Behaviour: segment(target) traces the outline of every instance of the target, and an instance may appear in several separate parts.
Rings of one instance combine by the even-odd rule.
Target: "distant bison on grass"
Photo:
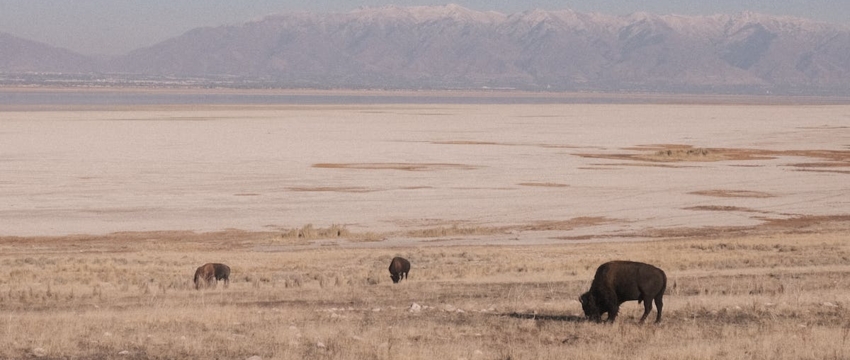
[[[407,279],[407,276],[410,269],[410,262],[402,257],[394,257],[391,262],[389,266],[389,270],[393,283],[398,283],[402,278]]]
[[[656,323],[660,322],[663,304],[662,298],[666,288],[666,274],[660,268],[644,263],[628,261],[613,261],[600,265],[597,270],[589,291],[581,295],[579,299],[586,317],[600,323],[602,313],[608,313],[607,322],[613,322],[617,315],[620,304],[626,301],[637,300],[639,304],[643,301],[645,311],[639,322],[643,323],[652,309],[652,301],[654,300],[657,312]]]
[[[194,275],[194,283],[196,289],[200,289],[202,281],[207,287],[211,284],[215,285],[218,280],[224,280],[225,286],[229,285],[230,267],[224,264],[218,263],[207,263],[199,267],[198,267]]]

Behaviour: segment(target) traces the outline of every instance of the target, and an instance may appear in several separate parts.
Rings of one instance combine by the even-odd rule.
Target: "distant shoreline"
[[[466,104],[476,105],[547,104],[643,104],[668,105],[685,104],[708,105],[850,105],[850,96],[737,95],[616,92],[539,92],[489,89],[475,90],[380,90],[368,89],[360,90],[338,89],[329,90],[307,89],[263,89],[108,87],[0,86],[0,111],[81,110],[113,109],[128,106],[135,108],[152,106],[203,105],[236,106],[252,105],[263,106],[292,105],[364,105],[387,104]]]

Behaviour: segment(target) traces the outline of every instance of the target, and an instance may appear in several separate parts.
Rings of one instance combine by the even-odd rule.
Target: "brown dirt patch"
[[[623,168],[617,167],[613,167],[611,166],[598,164],[597,167],[579,167],[576,169],[583,170],[595,170],[593,171],[602,170],[620,170]]]
[[[302,192],[330,192],[353,193],[364,193],[376,191],[374,190],[361,187],[291,187],[287,188],[291,191]]]
[[[543,183],[529,182],[525,182],[523,183],[522,183],[517,184],[521,186],[536,187],[540,187],[561,188],[568,187],[570,186],[566,184],[554,183],[548,183],[550,182]]]
[[[827,170],[807,169],[797,169],[796,171],[806,172],[827,173],[846,174],[850,174],[850,170]]]
[[[539,221],[529,225],[516,227],[516,230],[527,231],[540,231],[563,230],[570,230],[581,227],[593,226],[597,225],[608,224],[623,221],[615,219],[600,216],[598,217],[579,217],[566,220],[544,221]]]
[[[800,168],[825,168],[846,167],[850,167],[850,161],[843,162],[819,162],[801,163],[789,164],[788,166]]]
[[[766,219],[766,223],[762,225],[762,227],[769,228],[782,229],[799,230],[803,232],[816,228],[820,228],[827,224],[831,227],[836,227],[844,229],[850,228],[850,215],[828,215],[822,216],[804,215],[782,219]]]
[[[753,209],[735,206],[719,206],[706,205],[702,206],[695,206],[682,208],[686,210],[707,211],[735,212],[765,213],[766,212]]]
[[[448,141],[432,141],[431,144],[440,145],[476,145],[499,146],[522,146],[537,147],[549,149],[573,149],[584,148],[580,146],[557,144],[526,143],[493,142],[489,141],[459,140],[450,140]],[[599,149],[603,148],[593,147]]]
[[[689,194],[706,196],[728,198],[767,198],[774,197],[774,195],[768,193],[756,191],[742,190],[737,190],[718,189],[714,190],[710,190],[698,191],[690,192]]]
[[[583,148],[583,147],[572,145],[565,145],[545,144],[537,144],[536,146],[549,149],[572,149]],[[595,148],[601,149],[603,148],[596,147]]]
[[[845,169],[838,170],[835,168],[845,168],[850,167],[850,158],[843,156],[842,152],[834,152],[834,154],[821,154],[825,156],[820,158],[827,161],[808,162],[790,164],[786,165],[793,168],[798,171],[817,172],[827,173],[850,174],[850,170],[843,170]]]
[[[606,167],[614,166],[627,167],[646,167],[669,168],[682,168],[693,167],[686,165],[679,165],[666,163],[650,162],[636,162],[634,163],[624,163],[602,164],[600,163],[592,164],[593,166]],[[599,168],[597,168],[586,168],[595,170]]]
[[[311,165],[315,168],[337,169],[372,170],[390,170],[413,171],[428,171],[451,170],[473,170],[480,167],[465,164],[443,163],[319,163]]]
[[[491,145],[510,146],[514,146],[517,144],[503,143],[496,142],[478,141],[457,140],[455,141],[434,141],[430,144],[441,145]]]

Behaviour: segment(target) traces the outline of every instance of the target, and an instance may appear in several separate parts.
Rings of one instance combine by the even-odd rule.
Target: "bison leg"
[[[619,306],[615,305],[611,305],[611,306],[608,310],[608,316],[607,321],[611,323],[613,323],[615,320],[618,314]]]
[[[617,294],[612,290],[607,290],[597,299],[604,299],[598,304],[600,309],[600,314],[606,312],[608,313],[608,317],[606,321],[613,323],[618,315],[619,306],[622,302],[618,300]]]
[[[660,293],[655,299],[656,308],[657,314],[655,323],[659,323],[661,320],[661,318],[663,303],[662,299],[663,291],[661,295]]]
[[[644,299],[644,302],[643,300],[645,310],[640,320],[640,323],[644,323],[645,320],[651,311],[652,309],[652,299]]]

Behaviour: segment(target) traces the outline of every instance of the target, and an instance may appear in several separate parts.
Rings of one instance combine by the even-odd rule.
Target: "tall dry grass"
[[[845,232],[817,234],[791,234],[709,240],[689,240],[545,246],[497,246],[386,248],[350,249],[328,246],[277,252],[256,251],[263,243],[281,241],[280,237],[238,241],[226,236],[213,247],[206,243],[118,237],[90,246],[24,240],[4,247],[0,260],[0,358],[101,358],[146,359],[202,358],[244,359],[257,354],[264,359],[615,359],[850,359],[850,264]],[[587,289],[597,265],[611,259],[630,259],[656,264],[667,272],[669,281],[661,325],[636,325],[642,307],[633,302],[625,303],[614,326],[584,322],[577,296]],[[195,291],[191,283],[195,266],[209,261],[228,263],[232,269],[231,286]],[[410,278],[394,286],[386,268],[396,254],[412,260]]]

